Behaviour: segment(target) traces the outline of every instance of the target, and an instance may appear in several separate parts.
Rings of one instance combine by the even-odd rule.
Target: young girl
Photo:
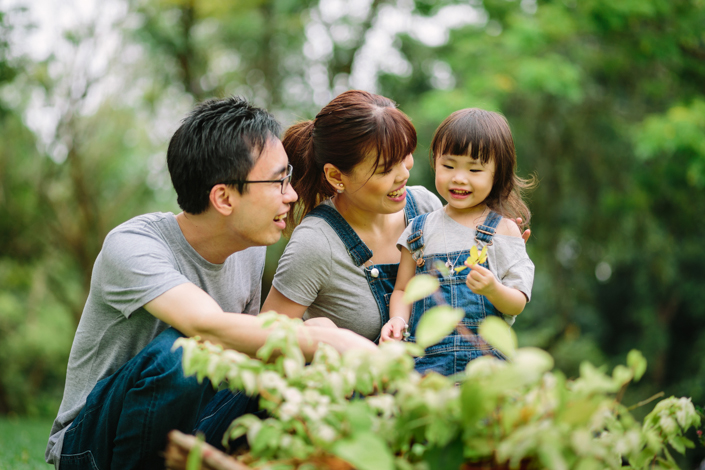
[[[432,295],[409,306],[402,301],[406,284],[416,274],[426,273],[439,276],[444,303],[466,310],[462,325],[476,335],[479,323],[488,315],[504,317],[511,325],[530,299],[534,267],[526,252],[519,228],[513,219],[521,218],[528,227],[530,213],[520,194],[529,184],[515,175],[516,159],[514,144],[507,121],[498,113],[472,108],[454,112],[436,129],[431,146],[431,162],[436,174],[435,183],[437,191],[448,203],[442,208],[415,218],[396,243],[402,252],[398,276],[390,301],[390,319],[382,329],[381,340],[401,339],[403,331],[408,328],[410,342],[415,340],[416,327],[423,313],[438,304],[439,297]],[[446,376],[463,371],[468,362],[486,353],[485,346],[469,340],[457,330],[437,344],[428,348],[424,357],[417,358],[416,369],[422,373],[433,370]],[[463,267],[473,245],[479,250],[487,246],[487,261],[462,270],[454,269]],[[445,277],[436,267],[440,262],[448,268]],[[497,350],[489,349],[495,356],[503,358]]]

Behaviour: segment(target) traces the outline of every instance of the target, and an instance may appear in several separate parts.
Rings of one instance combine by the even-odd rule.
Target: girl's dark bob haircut
[[[524,191],[535,187],[535,177],[528,180],[520,178],[516,175],[516,155],[514,143],[508,122],[501,114],[476,108],[466,108],[453,113],[441,123],[435,132],[431,143],[430,154],[431,165],[434,170],[437,157],[444,155],[467,156],[484,164],[492,160],[495,165],[493,187],[485,202],[489,208],[510,219],[522,218],[522,229],[528,228],[531,214],[523,199]]]

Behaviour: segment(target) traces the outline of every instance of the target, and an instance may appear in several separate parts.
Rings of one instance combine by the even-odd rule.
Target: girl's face
[[[406,184],[409,177],[410,171],[414,164],[414,157],[410,154],[384,174],[383,165],[379,165],[372,174],[376,161],[375,157],[368,157],[355,167],[350,175],[346,175],[342,177],[345,189],[341,196],[348,198],[350,202],[362,210],[383,214],[389,214],[398,212],[404,208],[406,201]]]
[[[490,159],[486,164],[481,164],[480,159],[474,160],[469,156],[443,155],[437,157],[435,161],[435,182],[437,191],[448,203],[448,211],[467,212],[481,205],[489,195],[493,186],[495,167],[494,159]]]

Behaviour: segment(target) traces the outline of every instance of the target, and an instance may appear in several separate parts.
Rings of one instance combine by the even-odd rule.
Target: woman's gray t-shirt
[[[534,265],[528,256],[523,238],[496,234],[493,238],[493,243],[487,246],[487,256],[489,269],[502,284],[521,291],[530,301],[534,275]],[[468,249],[473,245],[477,245],[481,250],[485,243],[475,241],[475,229],[467,227],[457,222],[447,215],[446,210],[442,208],[431,213],[427,217],[423,228],[424,248],[424,255],[450,253]],[[397,243],[398,248],[410,249],[407,240],[411,233],[411,223],[401,235]],[[514,317],[504,315],[507,322],[513,324]],[[450,259],[450,263],[456,264],[456,259]]]
[[[362,266],[355,266],[344,244],[330,225],[319,217],[306,217],[294,231],[280,260],[273,282],[273,287],[290,300],[308,307],[304,319],[322,317],[331,319],[338,327],[349,329],[372,340],[376,339],[382,327],[380,315],[377,304],[367,282]],[[416,202],[419,215],[442,207],[440,200],[432,193],[422,186],[411,186],[406,189],[412,194]],[[335,207],[329,200],[322,203]]]

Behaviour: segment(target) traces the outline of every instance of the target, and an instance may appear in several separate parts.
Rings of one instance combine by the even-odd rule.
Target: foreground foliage
[[[619,400],[627,385],[643,376],[647,363],[639,351],[629,352],[627,366],[619,365],[609,374],[585,361],[576,380],[569,380],[561,373],[553,370],[554,361],[548,353],[536,348],[516,348],[516,339],[501,319],[489,318],[482,325],[480,335],[512,359],[506,363],[487,355],[470,363],[464,375],[450,378],[431,373],[423,377],[414,371],[412,354],[423,352],[418,345],[396,342],[383,344],[378,352],[351,351],[342,355],[329,345],[321,345],[310,364],[306,364],[295,336],[301,322],[271,312],[264,315],[273,332],[256,359],[193,339],[180,339],[174,347],[183,347],[185,372],[217,384],[225,381],[230,388],[261,396],[261,407],[270,413],[265,420],[250,414],[234,420],[223,441],[246,435],[250,450],[238,459],[256,468],[313,469],[330,457],[336,457],[361,470],[457,468],[464,462],[495,462],[517,468],[522,464],[551,469],[577,469],[620,468],[626,463],[632,468],[678,468],[671,451],[682,453],[694,444],[683,435],[686,430],[700,425],[700,418],[689,398],[670,398],[660,401],[640,424]],[[427,325],[427,337],[443,336],[439,323]]]

